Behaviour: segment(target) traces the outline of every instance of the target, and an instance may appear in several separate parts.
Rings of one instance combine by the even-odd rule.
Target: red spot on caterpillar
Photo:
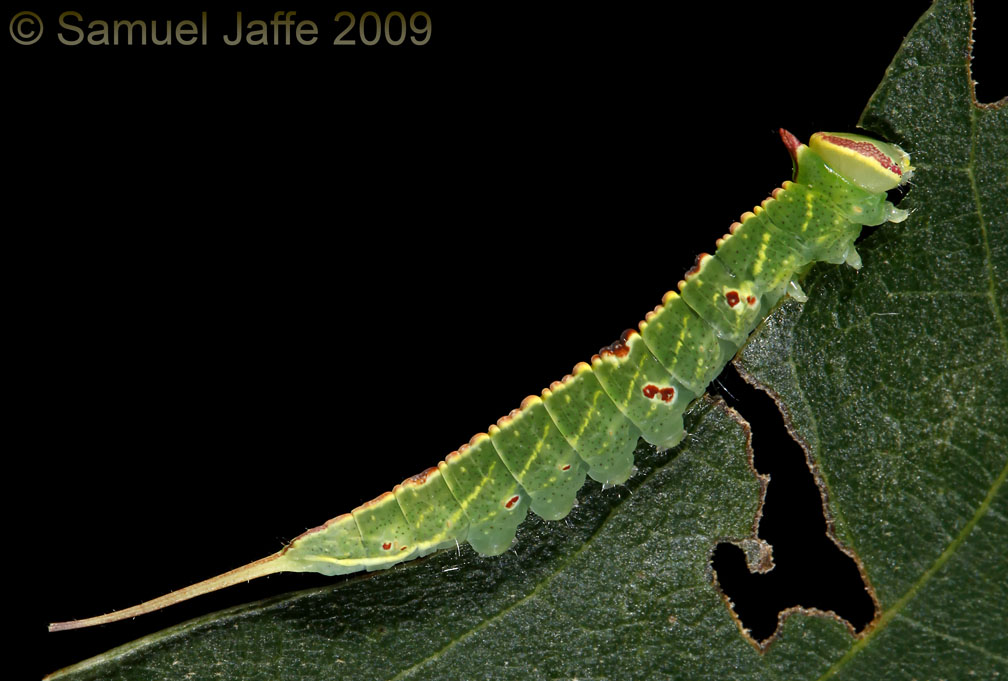
[[[404,551],[408,549],[406,548],[408,547],[404,546],[402,547],[401,547],[400,551]]]
[[[752,295],[749,295],[746,299],[747,303],[750,305],[754,305],[756,302],[756,297]]]
[[[659,388],[656,386],[651,384],[647,384],[642,390],[645,397],[652,400],[659,391]]]
[[[902,175],[900,168],[885,154],[872,143],[864,141],[857,141],[830,135],[822,135],[823,140],[841,147],[850,149],[861,155],[875,160],[884,168],[900,176]]]
[[[699,272],[701,268],[703,260],[706,258],[711,257],[708,253],[700,253],[695,260],[694,266],[689,270],[685,273],[684,278],[688,280],[690,278]]]
[[[382,547],[384,550],[388,550],[390,549],[392,545],[391,542],[387,542],[383,543]]]
[[[519,501],[519,496],[515,495],[504,504],[506,508],[510,509],[511,508]]]
[[[740,299],[738,291],[728,291],[725,296],[727,302],[730,307],[734,307],[738,304]]]
[[[570,464],[568,464],[563,466],[562,466],[561,470],[566,471],[570,469],[571,468]]]
[[[672,401],[675,395],[675,389],[671,387],[667,387],[660,390],[661,397],[663,401],[668,402]]]
[[[599,354],[601,357],[605,357],[609,355],[613,355],[619,358],[625,357],[628,354],[629,350],[626,345],[618,341],[610,345],[600,349]]]
[[[625,357],[630,351],[627,344],[630,338],[638,332],[633,329],[626,329],[621,335],[619,340],[610,345],[600,349],[599,354],[602,357],[606,357],[608,353],[620,358]]]

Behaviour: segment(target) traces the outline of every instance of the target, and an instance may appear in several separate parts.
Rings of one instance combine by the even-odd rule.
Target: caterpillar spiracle
[[[450,454],[440,464],[408,479],[377,498],[300,535],[275,554],[223,574],[129,608],[97,617],[50,624],[49,631],[76,629],[126,619],[261,576],[284,571],[315,572],[331,575],[382,569],[467,541],[480,555],[498,555],[509,548],[529,510],[550,521],[568,515],[587,476],[604,483],[621,484],[633,474],[633,454],[639,437],[658,447],[672,447],[684,438],[683,413],[690,402],[701,395],[776,303],[786,294],[805,300],[793,277],[812,262],[845,263],[857,269],[862,265],[853,244],[864,226],[905,220],[907,213],[886,200],[886,191],[907,183],[912,173],[909,155],[896,145],[853,134],[816,132],[806,146],[782,128],[779,133],[794,161],[794,177],[737,222],[718,242],[715,254],[701,254],[675,290],[634,329],[556,382]]]

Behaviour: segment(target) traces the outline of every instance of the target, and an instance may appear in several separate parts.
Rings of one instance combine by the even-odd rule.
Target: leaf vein
[[[974,651],[984,654],[993,659],[1004,663],[1008,663],[1008,658],[997,654],[981,646],[956,636],[935,630],[921,622],[904,614],[900,613],[896,617],[901,621],[911,626]]]
[[[887,626],[917,594],[920,590],[945,564],[958,549],[981,519],[985,515],[1008,475],[1008,459],[983,500],[970,520],[932,564],[902,596],[883,612],[876,622],[863,637],[854,644],[851,648],[820,676],[817,681],[822,681],[834,675],[861,651],[871,643],[879,632]]]
[[[1006,334],[1005,325],[997,301],[993,262],[988,231],[974,171],[977,139],[977,120],[978,110],[972,106],[970,110],[971,141],[969,166],[967,172],[973,197],[977,210],[985,257],[985,263],[988,275],[988,297],[993,316],[999,330],[1003,356],[1008,357],[1008,334]]]

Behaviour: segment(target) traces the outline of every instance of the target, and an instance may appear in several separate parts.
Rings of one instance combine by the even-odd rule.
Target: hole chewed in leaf
[[[970,58],[970,73],[974,91],[974,101],[979,104],[997,102],[1008,95],[1008,70],[995,65],[1005,64],[1008,59],[1008,44],[996,35],[1004,30],[995,17],[997,11],[994,5],[1002,5],[991,0],[974,0],[973,4],[976,16],[973,26],[973,42]]]
[[[757,648],[764,650],[772,642],[781,621],[793,612],[831,616],[844,621],[852,633],[859,633],[875,618],[876,604],[856,559],[838,544],[824,514],[824,495],[806,460],[802,447],[791,437],[780,413],[769,395],[745,383],[731,367],[721,377],[736,398],[725,396],[752,426],[754,465],[759,475],[770,476],[765,495],[755,521],[754,537],[718,545],[713,553],[712,564],[716,583],[741,628]]]

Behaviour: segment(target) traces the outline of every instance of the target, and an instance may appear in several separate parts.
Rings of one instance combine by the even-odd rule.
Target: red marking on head
[[[756,302],[756,297],[752,295],[748,295],[750,296],[747,296],[746,300],[749,305],[754,305]]]
[[[740,299],[737,291],[732,290],[727,292],[725,296],[727,302],[730,307],[734,307],[738,304]]]
[[[799,140],[791,133],[783,128],[779,128],[779,132],[780,136],[788,151],[791,156],[794,163],[797,164],[797,151],[801,144]]]
[[[570,464],[568,464],[563,466],[562,466],[561,470],[566,471],[570,469],[571,468]]]
[[[391,548],[392,544],[391,542],[386,542],[382,544],[382,548],[385,550],[389,550]]]
[[[830,135],[822,135],[823,140],[842,147],[850,149],[863,156],[876,160],[884,168],[900,176],[902,175],[900,168],[884,153],[873,144],[866,141],[857,141]]]
[[[642,390],[645,397],[652,400],[659,391],[658,387],[652,384],[647,384]]]
[[[515,495],[504,504],[506,508],[510,509],[511,508],[519,501],[519,496]]]
[[[675,395],[675,389],[671,387],[667,387],[660,390],[661,397],[664,402],[669,402],[673,400]]]

